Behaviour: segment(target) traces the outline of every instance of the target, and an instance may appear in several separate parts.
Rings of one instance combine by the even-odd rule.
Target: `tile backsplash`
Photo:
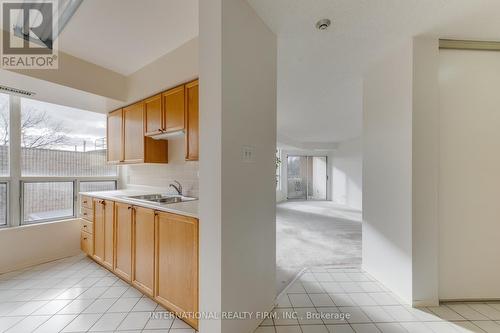
[[[184,136],[169,139],[168,147],[169,151],[169,164],[144,164],[120,166],[120,178],[122,187],[129,188],[157,188],[158,191],[175,193],[174,188],[169,188],[169,184],[176,180],[182,184],[184,193],[186,195],[197,197],[199,193],[198,182],[199,161],[185,161],[184,140]]]

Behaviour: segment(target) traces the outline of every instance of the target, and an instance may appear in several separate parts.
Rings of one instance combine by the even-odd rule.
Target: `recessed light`
[[[326,18],[324,19],[320,19],[316,24],[316,28],[319,30],[326,30],[331,24],[331,20]]]

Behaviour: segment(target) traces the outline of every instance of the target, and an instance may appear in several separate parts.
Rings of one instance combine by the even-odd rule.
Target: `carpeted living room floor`
[[[312,266],[326,265],[359,266],[361,262],[361,225],[362,215],[361,211],[340,206],[328,201],[288,201],[277,205],[277,215],[276,219],[277,229],[277,282],[277,293],[281,292],[302,269]]]

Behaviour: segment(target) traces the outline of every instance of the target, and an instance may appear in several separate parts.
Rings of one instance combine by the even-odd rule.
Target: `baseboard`
[[[412,307],[417,307],[415,308],[422,307],[428,307],[439,306],[439,300],[414,300],[412,303]]]

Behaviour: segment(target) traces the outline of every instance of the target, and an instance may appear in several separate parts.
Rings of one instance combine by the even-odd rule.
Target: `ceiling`
[[[247,0],[278,37],[278,132],[281,137],[290,138],[296,142],[309,143],[339,142],[360,136],[362,131],[362,76],[368,67],[399,43],[413,36],[424,34],[441,37],[500,41],[500,1],[495,0],[297,0]],[[334,22],[327,31],[319,31],[314,27],[317,20],[326,17]]]
[[[127,76],[183,44],[198,35],[198,0],[84,0],[59,37],[59,50],[79,58]]]

